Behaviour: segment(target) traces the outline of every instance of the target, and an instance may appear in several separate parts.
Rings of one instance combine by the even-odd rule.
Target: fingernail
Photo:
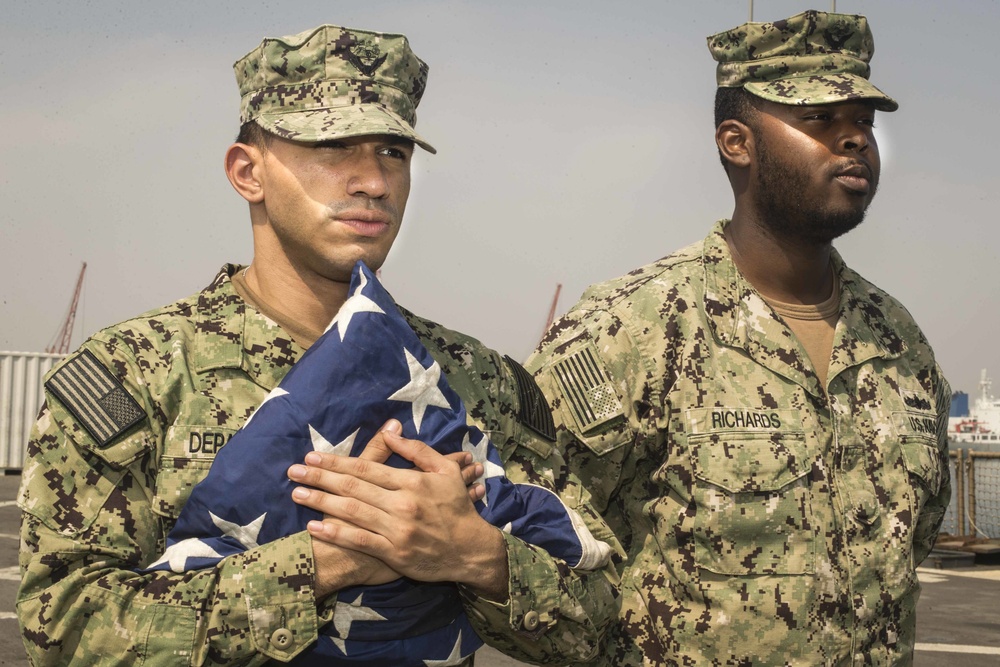
[[[475,470],[477,477],[481,476],[484,474],[485,470],[483,465],[478,463],[476,464],[475,465]]]
[[[289,468],[288,473],[289,477],[295,479],[300,479],[304,477],[306,473],[306,469],[303,465],[295,464]]]
[[[401,423],[395,419],[391,419],[386,422],[381,431],[395,434],[399,434],[401,431]]]
[[[310,532],[319,533],[323,532],[323,523],[319,521],[313,520],[307,523],[307,528]]]
[[[322,457],[318,453],[314,452],[309,452],[305,457],[305,463],[309,465],[317,466],[322,463]]]
[[[295,499],[303,500],[309,497],[309,492],[306,488],[298,487],[293,490],[292,495]]]

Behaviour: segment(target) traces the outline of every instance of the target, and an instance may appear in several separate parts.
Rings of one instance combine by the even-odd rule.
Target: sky
[[[348,2],[188,2],[4,0],[0,48],[0,350],[43,351],[63,324],[82,263],[88,263],[73,339],[202,289],[224,262],[248,263],[253,255],[247,206],[225,179],[222,157],[238,130],[239,95],[230,65],[268,36],[288,35],[325,23],[407,34],[415,52],[431,66],[417,127],[439,154],[418,153],[402,232],[383,270],[383,281],[402,305],[522,360],[541,336],[558,283],[563,285],[556,312],[565,312],[590,283],[608,280],[704,237],[714,221],[732,214],[733,198],[713,144],[714,65],[704,38],[749,20],[749,3],[743,0],[560,1],[430,0]],[[1000,96],[994,46],[1000,30],[1000,3],[986,0],[838,1],[836,11],[868,15],[876,41],[872,81],[900,102],[900,111],[875,119],[883,164],[879,193],[863,225],[835,243],[850,266],[903,302],[923,327],[953,388],[976,396],[981,368],[1000,379],[1000,224],[993,220],[1000,197],[1000,135],[995,118]],[[830,10],[832,3],[756,0],[753,20],[771,22],[810,8]]]

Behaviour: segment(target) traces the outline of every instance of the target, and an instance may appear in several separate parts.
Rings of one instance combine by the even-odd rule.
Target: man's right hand
[[[377,558],[360,552],[336,546],[313,537],[312,544],[316,570],[315,595],[320,600],[343,588],[356,585],[377,585],[397,580],[401,575]],[[395,420],[389,420],[369,442],[358,458],[383,464],[393,452],[385,443],[382,434],[384,430],[399,434],[402,426]],[[482,474],[482,465],[474,463],[470,454],[460,452],[446,456],[461,465],[463,477],[469,490],[470,499],[476,501],[484,495],[484,487],[472,483]],[[339,521],[332,517],[326,516],[325,521]]]

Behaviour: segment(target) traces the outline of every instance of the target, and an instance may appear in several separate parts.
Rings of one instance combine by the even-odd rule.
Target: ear
[[[249,144],[235,143],[227,149],[225,156],[225,169],[228,179],[236,191],[251,204],[263,202],[264,190],[260,175],[263,168],[263,153],[257,148]]]
[[[745,123],[732,119],[724,121],[717,127],[715,137],[717,146],[724,161],[730,166],[738,168],[745,168],[750,166],[754,141],[753,132]]]

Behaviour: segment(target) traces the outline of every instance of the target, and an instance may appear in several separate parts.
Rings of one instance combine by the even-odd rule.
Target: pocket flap
[[[732,493],[777,491],[810,473],[815,456],[810,456],[807,450],[804,433],[725,432],[691,437],[693,462],[698,478]]]
[[[901,447],[903,461],[909,473],[919,478],[933,493],[937,493],[940,488],[942,477],[940,460],[935,440],[914,436],[903,436],[901,440]]]

